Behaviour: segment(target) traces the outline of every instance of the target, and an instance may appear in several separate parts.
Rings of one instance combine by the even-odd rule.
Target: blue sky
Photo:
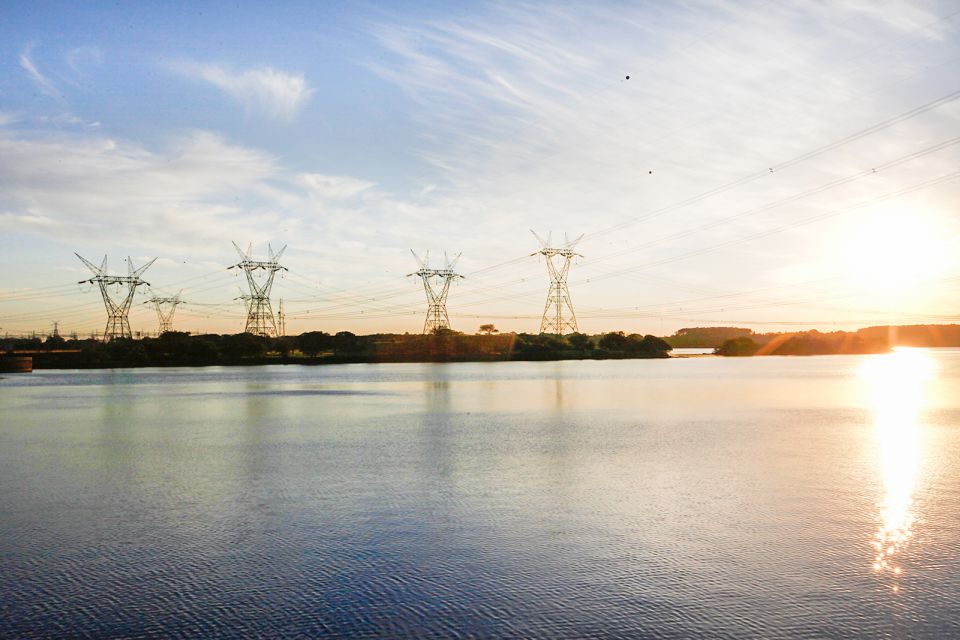
[[[5,276],[0,285],[0,331],[46,330],[55,321],[84,333],[103,324],[99,297],[73,284],[87,273],[72,252],[94,259],[108,252],[113,268],[159,256],[146,277],[159,293],[184,289],[180,328],[231,331],[242,327],[231,239],[265,254],[267,242],[290,245],[284,261],[292,272],[275,287],[289,315],[289,330],[419,331],[424,308],[408,249],[462,252],[463,279],[449,295],[453,327],[471,332],[487,320],[506,330],[536,330],[547,286],[545,265],[529,255],[538,245],[527,229],[586,235],[569,281],[582,329],[668,333],[684,325],[745,324],[759,329],[848,327],[889,321],[940,322],[957,318],[958,181],[949,176],[960,164],[960,101],[953,98],[790,166],[786,162],[960,90],[960,8],[949,2],[856,2],[839,3],[389,3],[285,3],[279,8],[256,3],[4,3],[0,11],[0,243]],[[138,299],[134,327],[151,330],[156,323]],[[766,169],[774,171],[708,197],[692,198]]]

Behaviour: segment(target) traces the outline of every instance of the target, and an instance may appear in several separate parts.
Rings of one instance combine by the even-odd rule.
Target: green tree
[[[296,338],[296,347],[305,354],[311,357],[315,357],[319,352],[332,348],[334,339],[330,335],[325,332],[319,331],[314,331],[301,334]]]
[[[567,342],[572,348],[583,351],[591,349],[592,345],[590,338],[586,334],[580,333],[572,333],[566,337]]]
[[[752,356],[758,351],[759,347],[752,339],[746,336],[729,339],[723,342],[723,344],[715,349],[714,353],[718,355],[727,356]]]
[[[598,346],[602,349],[613,352],[627,352],[629,345],[629,341],[622,331],[610,332],[603,335],[598,342]]]
[[[666,353],[672,350],[672,348],[668,342],[658,337],[649,334],[644,336],[640,341],[640,351],[644,353],[654,354],[655,353]]]
[[[358,343],[358,339],[356,335],[348,331],[340,331],[333,336],[332,345],[335,353],[340,354],[351,353],[357,350]]]
[[[239,333],[241,334],[228,335],[223,337],[222,346],[222,351],[227,358],[234,359],[252,358],[262,356],[265,351],[266,346],[266,342],[265,338],[249,333]]]
[[[196,363],[211,364],[217,363],[220,358],[220,353],[219,342],[215,340],[215,336],[203,335],[193,337],[189,340],[188,349],[188,356],[191,361]]]

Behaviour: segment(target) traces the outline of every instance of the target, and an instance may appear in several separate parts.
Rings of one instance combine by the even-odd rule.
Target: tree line
[[[34,368],[92,368],[158,366],[194,366],[286,363],[313,364],[356,362],[420,362],[640,358],[669,358],[670,345],[655,336],[614,332],[593,336],[578,333],[562,336],[543,334],[502,334],[487,330],[476,336],[443,329],[430,335],[394,334],[356,335],[346,330],[333,334],[320,331],[305,332],[297,336],[265,337],[248,333],[192,335],[184,332],[168,332],[159,336],[101,342],[93,339],[65,339],[57,335],[46,338],[9,338],[2,341],[3,352],[27,353],[34,357]]]

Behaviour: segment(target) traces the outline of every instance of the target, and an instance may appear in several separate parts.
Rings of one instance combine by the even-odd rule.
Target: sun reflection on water
[[[893,353],[873,357],[866,363],[860,372],[872,391],[872,404],[884,489],[884,494],[879,506],[880,525],[872,541],[874,549],[873,571],[892,579],[891,590],[898,592],[897,578],[903,573],[903,564],[897,557],[912,537],[914,521],[913,496],[920,469],[920,418],[924,405],[924,393],[927,381],[933,373],[934,365],[929,355],[922,349],[897,348]]]

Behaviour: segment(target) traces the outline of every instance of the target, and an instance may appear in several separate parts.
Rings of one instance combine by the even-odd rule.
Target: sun
[[[870,293],[893,295],[909,293],[920,285],[945,274],[948,266],[947,238],[925,215],[902,211],[881,211],[861,219],[856,227],[849,232],[842,249],[849,279],[860,288]]]

